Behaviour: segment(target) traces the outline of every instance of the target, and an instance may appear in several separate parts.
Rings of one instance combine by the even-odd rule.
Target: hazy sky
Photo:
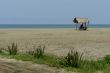
[[[110,22],[110,0],[0,0],[0,24],[71,24],[74,17],[86,17],[90,18],[90,22],[93,23],[98,24],[102,23],[109,24]]]

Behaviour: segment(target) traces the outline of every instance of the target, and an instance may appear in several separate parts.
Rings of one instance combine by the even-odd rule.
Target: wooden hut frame
[[[82,25],[80,24],[83,24],[86,28],[88,23],[89,25],[89,19],[87,18],[83,18],[75,17],[73,21],[75,24],[76,22],[76,31],[78,27],[78,24]]]

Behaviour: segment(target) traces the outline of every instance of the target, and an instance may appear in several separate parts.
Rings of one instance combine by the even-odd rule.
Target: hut
[[[80,25],[79,30],[86,30],[87,28],[87,24],[89,24],[89,20],[90,19],[86,18],[75,17],[73,21],[76,25],[76,31],[78,27],[78,25]]]

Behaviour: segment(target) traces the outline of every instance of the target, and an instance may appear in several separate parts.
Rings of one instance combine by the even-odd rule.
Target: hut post
[[[77,26],[78,24],[76,22],[76,29],[77,31]]]
[[[87,27],[86,24],[85,22],[85,27]]]

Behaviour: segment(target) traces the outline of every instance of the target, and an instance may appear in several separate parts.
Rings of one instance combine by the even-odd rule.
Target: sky
[[[73,24],[72,19],[73,21],[74,17],[86,17],[90,19],[90,23],[93,24],[110,24],[110,0],[0,0],[0,24]]]

